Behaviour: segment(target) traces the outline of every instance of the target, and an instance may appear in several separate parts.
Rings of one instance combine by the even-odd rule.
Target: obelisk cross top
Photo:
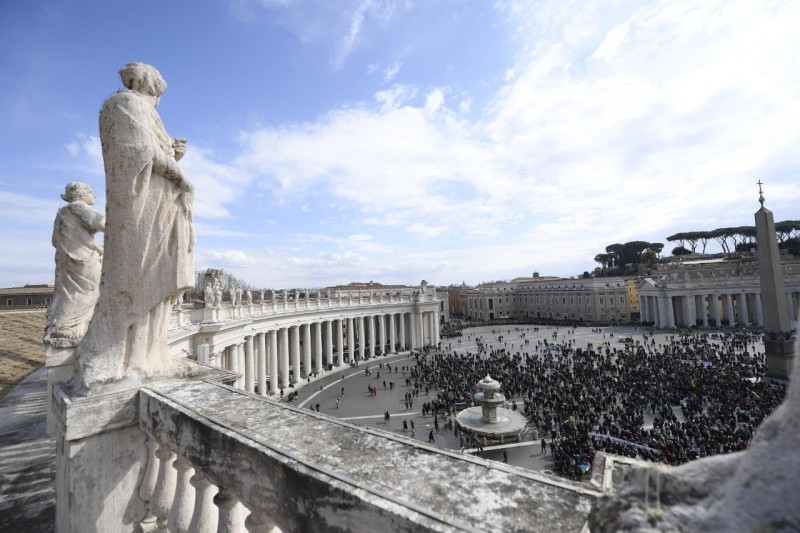
[[[760,203],[762,208],[764,207],[764,202],[765,200],[763,196],[762,187],[763,183],[760,180],[756,183],[759,187],[759,199],[758,199]]]

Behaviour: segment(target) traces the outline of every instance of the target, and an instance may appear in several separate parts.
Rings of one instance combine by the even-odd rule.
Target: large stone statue
[[[213,285],[210,284],[205,286],[204,291],[204,300],[206,308],[214,308],[213,302],[214,296],[214,292]]]
[[[56,268],[53,300],[48,310],[44,341],[50,348],[71,348],[77,346],[86,331],[97,301],[101,270],[101,257],[104,249],[95,241],[95,233],[104,230],[104,216],[90,207],[95,203],[95,197],[89,185],[79,182],[70,182],[61,197],[69,203],[58,211],[54,224],[52,243],[56,250],[55,258]]]
[[[238,291],[236,286],[232,286],[230,289],[230,294],[231,306],[235,308],[238,304]]]
[[[220,308],[222,304],[223,292],[221,283],[220,279],[215,279],[214,286],[213,307]]]
[[[107,204],[105,248],[100,294],[94,315],[84,338],[78,348],[79,365],[84,386],[90,389],[97,384],[167,373],[172,363],[167,350],[167,332],[172,301],[194,285],[193,249],[194,235],[192,220],[193,186],[176,162],[185,154],[185,140],[171,138],[164,128],[156,108],[167,85],[155,67],[140,63],[129,63],[119,72],[124,88],[106,100],[100,112],[100,135],[106,176]]]

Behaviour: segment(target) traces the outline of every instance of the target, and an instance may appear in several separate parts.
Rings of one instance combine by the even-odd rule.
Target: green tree
[[[690,250],[682,246],[677,246],[679,247],[675,247],[672,251],[672,255],[675,256],[688,255],[692,253]]]
[[[666,240],[670,242],[677,243],[679,247],[684,247],[685,245],[685,240],[684,233],[677,233],[667,237]]]
[[[797,238],[800,233],[800,221],[787,220],[775,223],[776,234],[779,244],[784,244],[789,238]]]

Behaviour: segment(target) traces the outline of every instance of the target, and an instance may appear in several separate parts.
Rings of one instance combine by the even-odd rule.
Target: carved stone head
[[[120,77],[124,86],[130,90],[149,95],[159,97],[166,91],[167,86],[166,82],[156,68],[151,65],[138,62],[132,62],[124,66],[119,72]]]
[[[91,188],[88,184],[80,182],[71,182],[66,185],[64,193],[61,194],[62,199],[70,203],[81,200],[90,205],[95,204],[95,197]]]

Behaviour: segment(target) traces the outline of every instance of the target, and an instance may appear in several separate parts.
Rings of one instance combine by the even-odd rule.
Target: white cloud
[[[512,2],[503,4],[517,33],[520,55],[486,111],[472,120],[463,120],[472,103],[463,97],[449,108],[446,88],[426,88],[424,102],[416,103],[417,86],[396,85],[375,95],[375,102],[334,110],[314,123],[263,129],[245,134],[246,146],[238,164],[279,197],[299,197],[311,190],[343,202],[360,223],[434,240],[456,232],[472,250],[486,280],[499,261],[509,268],[551,268],[564,275],[592,268],[591,257],[611,242],[639,239],[659,241],[673,231],[749,223],[754,206],[745,199],[759,176],[782,193],[772,196],[778,207],[789,207],[800,198],[800,187],[789,169],[798,168],[796,123],[800,120],[800,73],[786,68],[798,52],[792,28],[800,25],[797,4],[777,3],[769,9],[748,2],[623,4],[608,12],[581,4]],[[366,250],[362,256],[371,268],[381,269]],[[501,241],[489,253],[481,252],[490,241]],[[444,257],[451,253],[438,247]]]
[[[189,178],[195,184],[195,214],[200,217],[217,218],[226,218],[230,216],[230,208],[245,197],[251,178],[246,172],[236,166],[213,161],[213,153],[200,147],[190,145],[180,165]]]
[[[395,84],[392,88],[376,92],[374,96],[375,100],[381,104],[381,112],[384,112],[401,107],[416,96],[418,92],[417,88],[413,86],[400,84]]]
[[[104,169],[101,144],[99,137],[94,135],[89,135],[82,133],[78,133],[73,140],[63,145],[70,157],[70,166],[76,171],[98,176],[104,176]]]
[[[617,26],[608,33],[600,46],[596,49],[592,55],[593,58],[601,60],[610,61],[616,56],[628,35],[629,23],[624,23]]]
[[[426,223],[416,223],[408,226],[407,229],[409,232],[414,233],[426,238],[432,238],[441,235],[450,229],[448,226],[436,226]]]
[[[426,97],[424,109],[429,114],[433,114],[439,111],[444,105],[444,93],[442,89],[437,88],[428,93]]]
[[[342,42],[334,62],[337,67],[341,66],[348,55],[352,52],[356,39],[361,31],[362,24],[363,24],[366,12],[372,3],[372,0],[362,0],[354,11],[350,20],[349,29]]]
[[[387,67],[384,71],[383,80],[385,82],[390,82],[396,77],[400,70],[402,66],[402,62],[395,62]]]
[[[0,219],[10,220],[19,223],[52,224],[58,209],[66,204],[56,195],[53,199],[44,199],[14,192],[0,190]]]
[[[350,55],[367,41],[374,39],[374,35],[392,21],[397,4],[397,0],[342,0],[334,2],[321,2],[314,0],[250,0],[231,3],[230,7],[235,15],[244,22],[251,23],[262,18],[258,16],[266,12],[268,22],[289,31],[305,44],[321,46],[329,50],[331,66],[336,70],[341,69]],[[403,5],[402,9],[411,9],[412,5]],[[367,69],[371,72],[373,68],[371,64]]]

